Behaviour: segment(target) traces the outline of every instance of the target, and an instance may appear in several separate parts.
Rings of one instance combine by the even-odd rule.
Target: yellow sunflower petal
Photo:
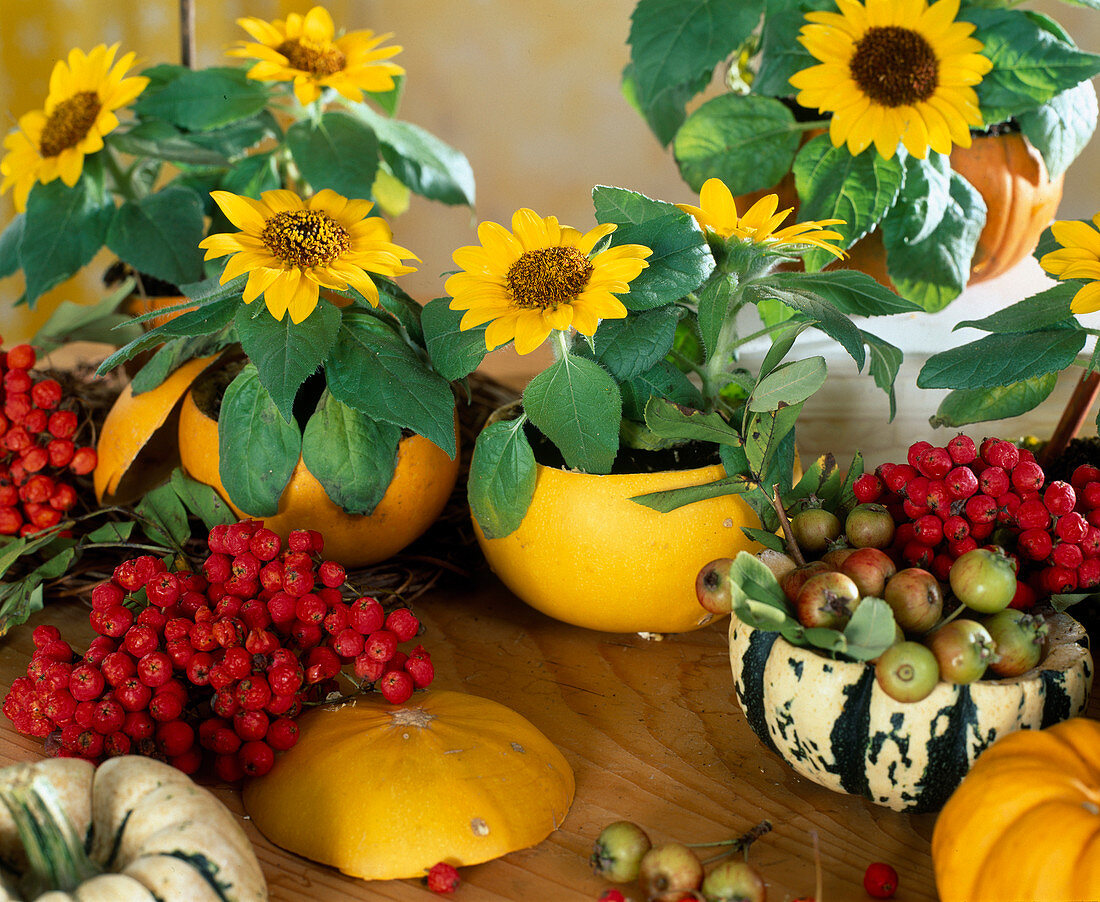
[[[491,321],[486,329],[485,336],[487,349],[491,351],[513,339],[516,331],[516,323],[520,316],[520,312],[514,310]]]
[[[1070,306],[1071,312],[1078,314],[1094,313],[1100,310],[1100,281],[1094,281],[1082,287],[1075,295]]]
[[[514,344],[517,354],[524,355],[537,349],[549,336],[551,329],[544,319],[542,310],[524,310],[516,317]]]

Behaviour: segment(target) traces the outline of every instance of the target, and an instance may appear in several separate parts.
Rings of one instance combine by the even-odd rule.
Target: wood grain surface
[[[523,714],[559,746],[576,772],[576,799],[561,828],[538,846],[462,870],[463,883],[454,899],[544,902],[595,900],[608,884],[591,873],[587,861],[595,837],[608,822],[627,818],[644,826],[655,841],[707,842],[737,836],[767,818],[775,828],[753,846],[751,859],[766,878],[769,902],[786,902],[814,892],[813,836],[820,844],[825,891],[818,902],[855,902],[867,898],[860,881],[868,862],[889,861],[900,873],[899,901],[935,900],[929,846],[935,815],[905,815],[819,787],[799,777],[755,738],[736,704],[728,659],[725,622],[657,640],[631,635],[597,633],[557,622],[520,603],[475,559],[472,577],[440,585],[413,605],[427,627],[421,641],[430,649],[437,669],[436,686],[493,698]],[[837,449],[865,448],[869,462],[902,459],[906,445],[919,437],[945,442],[950,435],[931,435],[924,406],[901,399],[898,422],[885,429],[882,409],[857,404],[866,394],[864,375],[846,386],[841,376],[804,416],[800,434],[804,455]],[[424,900],[431,897],[420,880],[363,882],[275,848],[246,820],[275,900]],[[28,623],[0,640],[0,692],[26,670],[34,624],[52,621],[78,649],[91,638],[86,601],[52,601]],[[0,718],[0,764],[39,757],[41,742],[16,734],[6,718]],[[1005,434],[1041,428],[1058,417],[1052,408]],[[216,784],[212,788],[234,812],[242,813],[239,792]],[[346,779],[378,779],[366,765],[357,773],[350,763]],[[1094,695],[1089,716],[1100,717],[1100,705]],[[970,434],[999,434],[994,426]]]

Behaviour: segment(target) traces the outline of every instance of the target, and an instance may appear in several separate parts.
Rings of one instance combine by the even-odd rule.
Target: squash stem
[[[11,814],[30,868],[21,880],[25,897],[34,898],[51,889],[69,893],[91,878],[104,871],[89,858],[84,848],[83,840],[62,808],[54,787],[40,775],[28,775],[0,788],[0,800]]]

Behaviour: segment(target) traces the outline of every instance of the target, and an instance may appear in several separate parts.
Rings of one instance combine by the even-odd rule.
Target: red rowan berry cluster
[[[93,447],[78,447],[73,440],[79,424],[78,416],[70,410],[59,409],[63,394],[61,384],[52,378],[38,378],[29,372],[36,362],[36,352],[30,345],[20,344],[8,349],[0,366],[4,400],[0,420],[0,535],[27,535],[56,525],[78,499],[68,474],[85,475],[93,471],[98,461]]]
[[[191,774],[210,756],[216,775],[227,781],[264,774],[272,767],[276,753],[297,743],[297,717],[306,704],[322,701],[337,688],[336,676],[349,664],[364,689],[377,688],[387,700],[398,705],[435,678],[429,653],[420,645],[405,654],[397,646],[416,637],[420,622],[407,607],[386,608],[370,595],[344,601],[345,570],[339,563],[321,560],[323,537],[313,530],[291,531],[286,543],[256,520],[212,528],[201,572],[171,572],[160,559],[147,555],[119,563],[110,579],[92,590],[90,622],[97,634],[80,660],[55,626],[41,625],[33,631],[34,651],[25,676],[15,680],[2,709],[21,733],[45,738],[49,754],[92,759],[132,753],[160,758]]]
[[[1030,607],[1038,597],[1100,586],[1100,469],[1085,464],[1075,469],[1070,482],[1046,482],[1046,475],[1031,452],[1003,439],[985,438],[979,446],[962,433],[940,448],[920,440],[909,447],[906,464],[886,463],[858,478],[852,487],[858,500],[884,503],[897,522],[893,551],[905,564],[930,570],[944,581],[953,561],[965,552],[989,542],[1003,546],[1017,566],[1019,585],[1013,607]]]

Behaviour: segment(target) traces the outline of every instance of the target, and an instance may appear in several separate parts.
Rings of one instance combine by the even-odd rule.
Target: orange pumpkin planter
[[[1051,180],[1040,154],[1021,134],[975,136],[969,148],[954,147],[950,156],[951,167],[968,181],[981,195],[987,206],[987,218],[972,258],[969,284],[977,284],[1006,272],[1034,250],[1043,231],[1052,222],[1063,194],[1064,174]],[[850,269],[865,272],[887,287],[894,288],[887,271],[886,252],[877,229],[849,248],[848,257],[830,265],[826,269]],[[794,208],[796,217],[799,205],[793,174],[788,173],[777,186],[737,197],[738,210],[768,194],[778,194],[780,209]],[[825,132],[815,130],[807,133],[807,139]]]
[[[331,500],[300,458],[280,499],[278,514],[262,518],[267,526],[285,539],[291,529],[316,529],[325,536],[325,556],[349,566],[364,566],[387,559],[424,533],[444,509],[457,480],[459,455],[452,459],[434,443],[416,434],[400,440],[393,478],[383,498],[369,515],[348,514]],[[183,400],[179,420],[178,438],[181,464],[187,476],[214,487],[240,517],[252,516],[231,503],[220,479],[217,422],[198,407],[191,390]]]

